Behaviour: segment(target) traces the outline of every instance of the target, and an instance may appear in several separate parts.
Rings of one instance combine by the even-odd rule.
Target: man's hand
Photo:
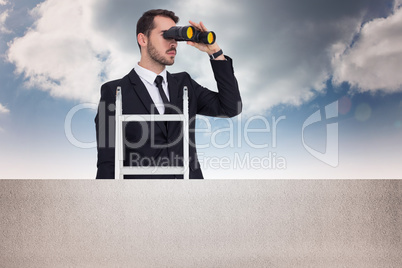
[[[201,43],[197,43],[189,41],[186,43],[200,50],[201,51],[208,53],[208,55],[211,55],[219,51],[221,49],[220,48],[216,42],[214,44],[210,45],[205,44]],[[201,22],[198,24],[192,21],[189,21],[190,24],[198,30],[202,32],[204,32],[208,31],[204,24]],[[217,60],[226,60],[226,59],[223,54],[218,57],[214,59]]]

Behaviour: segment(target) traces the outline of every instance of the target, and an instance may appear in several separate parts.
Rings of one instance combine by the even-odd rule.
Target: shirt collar
[[[159,74],[157,74],[149,70],[142,67],[137,63],[134,68],[134,69],[140,78],[141,78],[147,82],[152,85],[154,85],[155,80],[158,75],[162,76],[163,78],[163,83],[167,83],[167,73],[166,68]]]

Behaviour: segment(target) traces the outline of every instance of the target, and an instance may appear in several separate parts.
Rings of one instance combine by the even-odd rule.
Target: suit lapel
[[[180,92],[179,86],[175,78],[168,72],[167,75],[168,85],[170,100],[170,104],[176,108],[171,113],[178,114],[182,113],[182,111],[179,111],[181,106],[180,103],[182,100]],[[180,126],[180,123],[176,121],[171,121],[167,123],[168,129],[172,130]]]
[[[168,72],[167,73],[168,87],[169,91],[170,101],[171,105],[174,105],[174,107],[181,107],[180,104],[180,98],[181,96],[179,86],[175,78]],[[175,111],[174,113],[179,113]]]
[[[153,101],[148,91],[143,83],[137,74],[133,69],[129,74],[129,76],[130,80],[133,85],[133,88],[135,92],[143,104],[145,108],[147,113],[152,114],[159,114],[158,110],[157,110]],[[167,135],[167,131],[164,123],[160,121],[155,122],[160,128],[164,134],[166,137]]]

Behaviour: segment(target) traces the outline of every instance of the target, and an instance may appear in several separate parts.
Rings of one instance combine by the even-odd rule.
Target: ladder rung
[[[140,114],[138,115],[123,115],[119,116],[121,120],[121,121],[125,122],[138,121],[184,121],[184,117],[183,114],[167,114],[159,115],[161,114],[155,115],[144,114]]]
[[[145,167],[131,166],[129,167],[124,167],[121,169],[121,173],[125,175],[159,175],[164,174],[171,175],[184,174],[184,167],[164,166],[153,166]]]

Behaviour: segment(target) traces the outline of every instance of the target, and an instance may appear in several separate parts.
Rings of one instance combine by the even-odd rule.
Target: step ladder
[[[115,146],[115,179],[123,179],[125,175],[183,175],[184,179],[189,179],[189,121],[188,90],[187,86],[184,86],[183,91],[183,114],[138,114],[122,115],[122,93],[120,85],[116,91],[116,109],[115,115],[116,119]],[[183,124],[183,166],[174,167],[176,166],[123,166],[123,145],[123,122],[132,122],[134,121],[138,122],[141,121],[181,121]]]

